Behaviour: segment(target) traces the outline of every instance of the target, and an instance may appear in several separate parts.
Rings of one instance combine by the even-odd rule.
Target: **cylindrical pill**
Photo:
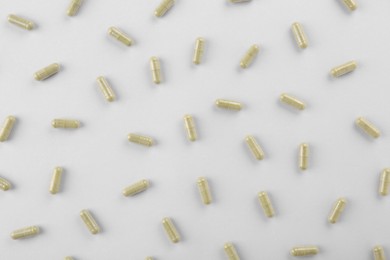
[[[151,57],[150,60],[150,67],[151,69],[153,82],[156,84],[160,84],[162,80],[161,67],[159,59],[156,57]]]
[[[265,215],[269,218],[273,217],[275,214],[275,212],[271,202],[267,193],[263,191],[258,193],[258,199],[261,206]]]
[[[149,181],[147,180],[141,180],[123,189],[122,194],[125,196],[133,196],[141,192],[147,190],[149,186]]]
[[[100,228],[95,220],[91,214],[88,210],[83,210],[80,212],[80,216],[83,221],[88,229],[91,233],[92,234],[97,234],[100,232]]]
[[[205,41],[202,37],[198,37],[195,44],[195,47],[193,59],[193,63],[197,65],[201,63],[203,58]]]
[[[257,44],[253,44],[248,50],[244,56],[241,60],[240,65],[240,67],[244,69],[250,66],[254,59],[257,55],[259,51],[260,48]]]
[[[52,127],[55,128],[63,128],[68,129],[66,128],[71,128],[75,129],[80,127],[80,122],[78,120],[68,119],[55,119],[53,120],[52,121]]]
[[[97,78],[97,80],[98,84],[105,98],[108,102],[111,102],[115,100],[116,98],[115,94],[113,90],[107,80],[102,76],[101,76]]]
[[[146,146],[152,146],[154,143],[153,139],[151,137],[139,135],[137,134],[131,133],[129,134],[128,135],[128,140],[131,142]]]
[[[171,242],[176,243],[180,241],[180,236],[175,226],[170,218],[165,218],[162,220],[162,224],[165,231],[168,237],[171,241]]]
[[[68,16],[75,16],[77,13],[79,9],[80,8],[83,1],[84,0],[71,0],[71,2],[68,8],[67,13]]]
[[[228,260],[240,260],[240,258],[235,247],[232,242],[228,242],[224,244],[224,250],[228,258]]]
[[[380,177],[379,194],[383,196],[384,196],[388,195],[389,191],[390,181],[390,168],[387,168],[383,170]]]
[[[220,108],[225,109],[240,111],[242,108],[242,104],[238,102],[234,101],[226,100],[222,99],[218,99],[215,101],[215,105]]]
[[[197,140],[197,133],[194,120],[192,116],[190,115],[185,115],[184,118],[184,123],[187,134],[188,140],[193,141]]]
[[[8,139],[16,121],[16,118],[13,116],[8,116],[5,120],[3,126],[0,131],[0,142],[4,142],[4,141],[8,140]]]
[[[0,189],[4,191],[6,191],[10,189],[12,187],[11,183],[7,180],[1,177],[0,178]]]
[[[316,246],[302,246],[298,247],[295,247],[291,249],[290,254],[293,256],[310,256],[318,254],[319,250],[320,249]]]
[[[197,184],[198,188],[201,198],[202,202],[206,205],[211,204],[212,200],[212,197],[207,179],[204,177],[199,177],[197,181]]]
[[[108,30],[108,34],[113,37],[115,38],[122,43],[127,46],[131,46],[133,43],[133,41],[126,33],[115,27],[110,27]]]
[[[292,31],[297,44],[299,48],[303,49],[307,48],[308,44],[308,41],[302,26],[300,23],[296,22],[292,24]]]
[[[254,157],[258,160],[262,160],[264,157],[264,153],[262,149],[253,136],[249,135],[245,138],[245,140]]]
[[[27,227],[17,230],[13,231],[11,234],[11,238],[15,240],[18,239],[26,238],[34,236],[38,234],[39,234],[40,230],[38,226],[29,226],[31,227]]]
[[[153,257],[146,257],[145,260],[154,260]]]
[[[61,167],[56,167],[54,169],[50,185],[49,191],[51,194],[55,194],[59,192],[61,184],[62,175],[63,171],[63,168]]]
[[[346,63],[333,68],[332,70],[331,68],[331,75],[334,77],[339,77],[344,75],[353,71],[357,68],[357,62],[355,61],[350,61]]]
[[[60,66],[58,63],[54,63],[38,71],[34,74],[34,78],[38,81],[41,81],[46,79],[52,76],[60,71]]]
[[[304,102],[288,94],[284,93],[280,95],[280,101],[290,106],[299,110],[304,110],[306,106]]]
[[[299,160],[299,168],[302,170],[306,170],[308,168],[309,160],[309,145],[307,143],[303,143],[300,145]]]
[[[74,260],[74,258],[70,256],[66,257],[65,256],[65,260]]]
[[[351,11],[353,11],[357,9],[357,5],[355,1],[353,0],[342,0],[345,6]]]
[[[172,8],[175,2],[174,0],[162,0],[162,1],[158,7],[156,8],[154,13],[156,17],[162,17],[166,12]]]
[[[331,224],[332,224],[336,223],[339,219],[341,215],[345,208],[347,202],[345,198],[339,198],[334,205],[332,210],[330,214],[328,219]]]
[[[380,130],[376,127],[370,122],[366,119],[362,117],[358,117],[355,122],[357,126],[365,132],[365,133],[374,138],[376,138],[380,137]]]
[[[18,16],[14,15],[15,14],[10,14],[8,17],[8,21],[13,24],[24,29],[28,30],[32,30],[34,28],[34,24],[33,22]]]
[[[373,248],[373,252],[374,258],[376,260],[386,260],[386,258],[383,247],[381,246],[376,246]]]
[[[249,2],[252,0],[228,0],[232,3],[238,3]]]

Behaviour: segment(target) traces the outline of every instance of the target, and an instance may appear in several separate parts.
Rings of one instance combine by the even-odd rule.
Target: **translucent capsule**
[[[8,116],[5,120],[3,126],[0,131],[0,142],[4,142],[4,141],[8,140],[8,139],[16,121],[16,118],[13,116]]]
[[[388,195],[389,191],[390,179],[390,168],[387,168],[383,170],[380,177],[379,194],[383,196],[384,196]]]
[[[66,256],[64,260],[74,260],[74,258],[70,256],[67,257]]]
[[[141,180],[123,189],[122,194],[125,196],[133,196],[141,192],[147,190],[149,186],[149,181],[147,180]]]
[[[156,8],[154,13],[156,17],[162,17],[166,12],[172,8],[175,2],[174,0],[162,0],[162,1],[158,7]]]
[[[240,260],[240,258],[233,243],[229,242],[228,242],[224,244],[224,250],[228,258],[228,260]]]
[[[18,16],[14,15],[15,14],[10,14],[8,17],[8,21],[13,24],[27,30],[32,30],[34,27],[35,26],[33,22]]]
[[[97,78],[97,80],[98,84],[105,98],[108,102],[111,102],[115,100],[116,98],[115,94],[113,90],[107,80],[102,76],[101,76]]]
[[[39,234],[40,230],[38,226],[29,226],[31,227],[27,227],[17,230],[13,231],[11,234],[11,238],[15,240],[18,239],[26,238],[34,236],[38,234]]]
[[[309,148],[308,144],[304,143],[303,142],[300,146],[299,159],[299,168],[302,170],[306,170],[308,168],[309,156]]]
[[[127,46],[131,46],[133,44],[133,40],[125,33],[119,29],[115,27],[110,27],[108,30],[108,34],[110,35],[122,43]]]
[[[260,47],[258,45],[254,44],[249,48],[247,52],[241,60],[240,65],[240,67],[244,69],[249,67],[257,55],[259,51]]]
[[[10,189],[11,187],[12,189],[12,187],[11,183],[7,180],[1,177],[0,178],[0,189],[4,191],[6,191]]]
[[[59,192],[61,184],[62,175],[63,171],[63,168],[61,167],[56,167],[54,169],[50,185],[49,191],[51,194],[55,194]]]
[[[280,95],[280,101],[290,106],[299,110],[304,110],[306,106],[305,103],[294,97],[288,94],[284,93]]]
[[[68,119],[54,119],[52,122],[52,127],[57,128],[63,128],[68,129],[66,128],[71,128],[75,129],[80,127],[80,122],[78,120]]]
[[[386,258],[383,247],[381,246],[376,246],[373,248],[373,252],[374,258],[376,260],[386,260]]]
[[[129,134],[128,135],[128,140],[131,142],[146,146],[152,146],[154,143],[153,139],[151,137],[139,135],[137,134],[131,133]]]
[[[60,71],[60,66],[58,63],[54,63],[38,71],[34,74],[34,78],[38,81],[41,81],[46,79],[54,75]]]
[[[205,41],[203,38],[200,37],[196,39],[195,47],[193,59],[193,63],[197,65],[201,63],[203,58]]]
[[[328,219],[331,224],[333,224],[337,222],[339,220],[340,216],[344,210],[347,202],[345,198],[342,198],[338,199],[334,205],[334,206],[330,214]]]
[[[204,177],[199,177],[197,181],[197,184],[198,188],[201,198],[202,202],[206,205],[211,204],[212,200],[212,197],[207,179]]]
[[[355,1],[353,0],[342,0],[342,1],[347,8],[351,11],[353,11],[357,9],[357,5]]]
[[[188,140],[193,141],[197,140],[197,133],[194,120],[192,116],[190,115],[185,115],[184,118],[184,123],[187,134]]]
[[[152,257],[146,257],[145,260],[154,260],[154,258]]]
[[[296,22],[292,24],[292,31],[295,38],[297,44],[299,48],[303,49],[307,48],[308,44],[308,41],[303,29],[302,25],[300,23]]]
[[[370,122],[364,118],[362,117],[358,117],[355,122],[357,126],[365,132],[365,133],[374,138],[376,138],[380,137],[380,132],[378,128],[377,128]]]
[[[153,82],[156,84],[160,84],[162,80],[161,67],[159,59],[156,57],[151,57],[150,60],[150,64],[152,75]]]
[[[249,2],[252,0],[228,0],[232,3],[238,3]]]
[[[80,212],[80,216],[83,221],[90,232],[95,235],[96,233],[97,235],[100,231],[100,228],[95,220],[91,214],[88,210],[83,210]]]
[[[332,70],[331,68],[331,75],[334,77],[339,77],[344,75],[353,71],[357,68],[357,62],[355,61],[350,61],[346,63],[333,68]]]
[[[238,102],[234,101],[226,100],[222,99],[218,99],[215,101],[215,105],[220,108],[232,110],[235,110],[240,111],[242,108],[242,104]]]
[[[262,160],[264,157],[264,153],[262,149],[253,136],[249,135],[245,138],[245,140],[254,157],[258,160]]]
[[[320,249],[316,246],[301,246],[299,247],[295,247],[291,249],[290,254],[293,256],[309,256],[318,254],[319,250]]]
[[[258,193],[258,199],[261,206],[266,217],[270,218],[274,216],[275,214],[275,212],[271,202],[267,193],[263,191]]]
[[[180,236],[178,232],[171,219],[169,218],[165,218],[162,220],[162,224],[165,231],[169,239],[174,243],[178,243],[180,240]]]
[[[68,16],[75,16],[77,13],[79,9],[80,8],[83,1],[84,0],[71,0],[71,2],[68,8],[67,13]]]

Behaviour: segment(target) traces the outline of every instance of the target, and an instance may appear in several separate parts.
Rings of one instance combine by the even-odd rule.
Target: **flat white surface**
[[[295,245],[319,245],[321,252],[314,259],[373,259],[371,248],[380,243],[390,256],[390,198],[380,198],[377,191],[380,171],[390,165],[389,69],[390,61],[389,1],[358,0],[359,8],[351,14],[337,1],[291,0],[287,1],[255,0],[247,4],[229,4],[224,0],[178,0],[174,8],[161,19],[154,18],[153,12],[160,0],[120,0],[116,1],[86,0],[76,17],[70,18],[64,15],[70,1],[24,0],[0,0],[0,89],[0,119],[13,114],[18,120],[10,140],[0,144],[0,175],[10,180],[16,188],[0,194],[0,237],[1,259],[15,260],[30,259],[50,260],[73,256],[78,260],[142,259],[150,255],[159,260],[226,259],[222,245],[231,240],[236,246],[242,259],[292,259],[288,251]],[[368,139],[354,127],[354,119],[363,115],[381,129],[383,135],[377,140]],[[195,181],[200,176],[208,177],[215,201],[211,206],[202,206]],[[269,191],[277,213],[274,219],[265,219],[257,200],[257,191]],[[279,104],[278,97],[284,91],[307,101],[306,111],[296,112]],[[289,28],[296,21],[301,22],[310,41],[307,50],[298,51]],[[171,216],[184,239],[179,244],[171,244],[162,229],[161,218]],[[81,209],[90,209],[104,230],[95,237],[89,233],[79,217]],[[326,221],[335,199],[345,196],[349,202],[340,222],[332,226]],[[27,240],[12,241],[9,232],[28,225],[39,225],[43,231],[41,235]],[[131,198],[122,197],[121,190],[127,185],[144,178],[151,180],[150,190]],[[354,73],[338,79],[331,79],[328,72],[332,67],[354,59],[360,65]],[[39,83],[32,78],[35,71],[53,62],[59,62],[64,69],[52,78]],[[245,71],[238,69],[239,60],[251,44],[261,44],[261,52],[251,67]],[[246,134],[253,134],[265,150],[265,159],[260,162],[254,161],[244,142]],[[312,153],[309,170],[302,174],[297,167],[298,145],[308,141]],[[119,98],[116,102],[106,103],[96,84],[96,77],[105,75]],[[188,113],[194,115],[200,139],[193,144],[186,140],[182,117]],[[65,168],[62,192],[54,196],[47,192],[54,166]],[[106,35],[109,26],[118,26],[134,38],[135,45],[128,48]],[[8,23],[5,18],[10,12],[36,21],[38,29],[25,31]],[[161,58],[164,82],[157,86],[152,83],[148,59],[154,55]],[[155,147],[147,148],[127,142],[127,135],[130,131],[152,136],[158,141]],[[213,106],[217,97],[242,101],[246,108],[239,112],[222,111]],[[195,66],[191,63],[195,39],[201,35],[207,40],[203,65]],[[62,117],[79,119],[84,126],[77,130],[52,129],[51,119]]]

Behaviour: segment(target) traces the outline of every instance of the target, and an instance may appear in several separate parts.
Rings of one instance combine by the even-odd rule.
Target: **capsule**
[[[70,128],[75,129],[80,127],[80,122],[78,120],[68,119],[54,119],[52,122],[52,127],[55,128],[66,128],[64,129]]]
[[[357,68],[357,62],[355,61],[350,61],[346,63],[333,68],[332,70],[331,68],[331,75],[334,77],[339,77],[344,75],[353,71]]]
[[[284,93],[280,95],[280,101],[290,106],[299,110],[304,110],[306,106],[305,103],[294,97],[288,94]]]
[[[212,200],[212,197],[207,179],[204,177],[199,177],[197,181],[197,184],[198,188],[201,198],[202,202],[206,205],[211,204]]]
[[[218,99],[215,101],[215,105],[220,108],[224,109],[240,111],[242,108],[242,104],[238,102],[234,101],[226,100],[222,99]]]
[[[224,244],[224,250],[229,260],[240,260],[240,258],[233,243],[229,242]]]
[[[302,246],[298,247],[295,247],[291,249],[290,254],[293,256],[308,256],[317,255],[319,251],[319,248],[316,246]]]
[[[202,57],[203,59],[205,40],[202,38],[200,37],[196,39],[194,54],[193,59],[193,63],[197,65],[199,65],[202,61]]]
[[[151,137],[139,135],[137,134],[130,133],[129,135],[128,133],[128,140],[131,142],[146,146],[152,146],[154,143],[153,139]]]
[[[15,231],[11,233],[11,238],[15,240],[18,239],[26,238],[35,236],[35,235],[39,234],[40,230],[38,226],[29,226],[31,227],[26,227]]]
[[[258,199],[261,206],[263,210],[265,215],[269,218],[273,217],[275,214],[275,212],[271,202],[267,193],[263,191],[258,193]]]
[[[50,185],[49,191],[51,194],[55,194],[59,192],[61,184],[61,180],[63,171],[63,168],[61,167],[56,167],[54,169]]]
[[[46,79],[54,75],[60,71],[60,66],[58,63],[54,63],[38,71],[34,74],[34,78],[38,81],[41,81]]]
[[[357,9],[357,5],[355,1],[353,0],[342,0],[345,6],[351,11],[353,11]]]
[[[374,258],[376,260],[385,260],[386,258],[383,247],[381,246],[376,246],[373,248],[373,252]]]
[[[0,131],[0,142],[4,142],[4,141],[8,140],[8,139],[16,121],[16,118],[13,116],[8,116],[5,120],[3,126]]]
[[[156,84],[160,84],[162,80],[161,67],[159,59],[156,57],[151,57],[150,60],[150,64],[152,75],[153,82]]]
[[[8,21],[13,24],[22,28],[26,30],[32,30],[34,27],[35,26],[33,22],[18,16],[14,15],[15,14],[10,14],[8,17]]]
[[[308,44],[308,41],[303,29],[302,25],[300,23],[296,22],[292,24],[292,31],[295,38],[297,44],[299,48],[303,49],[307,48]]]
[[[65,256],[65,260],[74,260],[74,258],[70,256],[66,257]]]
[[[115,100],[116,98],[115,94],[113,90],[107,80],[102,76],[101,76],[97,78],[97,80],[98,84],[105,98],[108,102],[111,102]]]
[[[252,0],[229,0],[229,2],[234,3],[238,3],[249,2]]]
[[[344,210],[347,202],[345,198],[342,198],[338,199],[336,203],[335,203],[333,208],[331,212],[328,221],[332,224],[336,223],[339,219],[340,216]]]
[[[131,46],[133,44],[133,40],[125,33],[119,29],[115,27],[110,27],[108,30],[108,34],[113,37],[115,38],[122,43],[127,46]]]
[[[145,260],[154,260],[154,258],[152,257],[146,257]]]
[[[262,160],[264,157],[264,153],[262,149],[253,136],[249,135],[245,138],[245,140],[254,157],[258,160]]]
[[[0,178],[0,189],[4,191],[6,191],[10,189],[11,187],[12,189],[12,187],[11,183],[7,180],[1,177]]]
[[[99,233],[100,232],[100,228],[91,214],[88,210],[83,210],[80,212],[80,216],[83,221],[90,232],[94,235]]]
[[[379,194],[383,196],[389,195],[388,194],[390,182],[390,168],[387,168],[382,171],[380,179]]]
[[[240,65],[240,67],[244,69],[249,67],[251,63],[252,63],[254,59],[257,55],[259,51],[260,47],[258,45],[254,44],[255,45],[252,45],[244,56],[241,60]]]
[[[165,231],[170,240],[174,243],[178,243],[180,240],[180,236],[178,232],[171,219],[169,218],[165,218],[162,220],[162,224]]]
[[[299,168],[302,170],[306,170],[308,168],[309,152],[309,148],[308,144],[304,143],[303,142],[300,146],[299,159]]]
[[[187,134],[187,136],[190,141],[194,141],[197,140],[197,133],[193,117],[190,115],[185,115],[184,118],[184,123]]]
[[[74,16],[78,13],[79,9],[80,8],[83,1],[84,0],[72,0],[68,8],[67,13],[68,16]]]
[[[123,189],[122,194],[125,196],[133,196],[143,191],[144,191],[149,188],[149,184],[150,185],[148,180],[141,180]]]
[[[362,129],[365,133],[374,138],[376,138],[380,137],[380,132],[378,128],[377,128],[370,122],[364,118],[363,117],[359,117],[355,122],[358,127]]]
[[[154,13],[156,17],[160,17],[164,16],[166,12],[172,8],[175,2],[174,0],[162,0],[162,1],[158,7],[156,8]]]

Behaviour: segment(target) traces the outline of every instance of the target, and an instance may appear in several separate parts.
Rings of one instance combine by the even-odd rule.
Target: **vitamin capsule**
[[[284,93],[285,94],[281,94],[280,99],[280,101],[290,106],[299,110],[304,110],[306,106],[305,103],[292,96],[288,94]]]
[[[148,257],[144,260],[154,260],[153,257]]]
[[[201,63],[204,51],[205,40],[203,38],[199,37],[196,41],[194,53],[193,59],[193,63],[197,65]]]
[[[180,236],[178,232],[171,219],[169,218],[164,218],[162,221],[163,227],[167,235],[171,241],[171,242],[176,243],[180,241]]]
[[[115,100],[116,98],[115,94],[110,85],[107,81],[103,76],[101,76],[97,78],[97,80],[98,84],[105,98],[108,102],[111,102]]]
[[[161,68],[159,59],[156,57],[151,57],[150,61],[150,65],[151,69],[153,82],[156,84],[160,84],[162,80]]]
[[[74,258],[69,256],[64,258],[66,259],[64,260],[74,260]]]
[[[291,255],[294,256],[307,256],[314,255],[318,254],[319,250],[320,249],[316,246],[301,246],[299,247],[294,247],[290,252]]]
[[[55,194],[59,192],[61,184],[61,181],[63,169],[62,167],[56,167],[53,172],[52,179],[51,181],[49,190],[51,194]]]
[[[262,149],[253,136],[249,135],[245,138],[245,140],[254,157],[258,160],[262,160],[264,157],[264,153]]]
[[[8,116],[5,121],[3,126],[0,131],[0,142],[4,142],[4,141],[8,140],[10,134],[12,130],[16,120],[17,119],[13,116]]]
[[[115,27],[110,27],[108,30],[109,35],[110,35],[115,38],[119,41],[125,45],[130,46],[133,44],[133,40],[125,33],[119,29]]]
[[[228,0],[232,3],[240,3],[245,2],[249,2],[252,0]]]
[[[240,258],[236,250],[234,245],[230,242],[224,244],[224,250],[226,254],[227,255],[229,260],[240,260]]]
[[[379,194],[383,196],[389,195],[388,194],[390,182],[390,168],[387,168],[382,171],[380,179]]]
[[[71,3],[68,8],[67,13],[68,16],[75,16],[77,13],[83,1],[84,0],[71,0]]]
[[[149,181],[147,180],[141,180],[123,189],[122,194],[125,196],[133,196],[141,192],[147,190],[149,186]]]
[[[58,63],[54,63],[38,71],[34,74],[34,78],[38,81],[41,81],[46,79],[54,75],[60,71],[60,66]]]
[[[306,170],[308,167],[309,152],[309,148],[308,144],[304,143],[303,142],[300,146],[299,161],[299,168],[302,170]]]
[[[5,179],[0,177],[0,189],[4,191],[5,191],[9,190],[12,186],[10,182],[9,181]]]
[[[39,234],[40,230],[38,226],[29,226],[31,227],[26,227],[15,231],[11,233],[11,238],[15,240],[18,239],[26,238],[34,236],[38,234]]]
[[[263,210],[265,215],[269,218],[273,217],[275,214],[274,209],[270,200],[267,193],[263,191],[258,193],[258,199]]]
[[[128,140],[131,142],[139,144],[146,146],[151,146],[155,143],[154,142],[152,138],[147,136],[143,136],[136,134],[131,133],[129,134],[128,135]]]
[[[185,129],[186,129],[188,139],[191,141],[195,141],[197,138],[197,133],[193,117],[190,115],[185,115],[184,118]]]
[[[83,221],[91,233],[94,234],[94,235],[99,233],[100,232],[100,228],[91,214],[88,210],[83,210],[80,212],[80,216]]]
[[[156,17],[162,17],[166,12],[172,8],[175,2],[174,0],[162,0],[161,4],[156,8],[154,13]]]
[[[17,16],[13,14],[10,14],[8,17],[8,21],[11,23],[20,27],[27,30],[32,30],[34,27],[34,23],[31,21],[25,19],[21,17]]]
[[[52,122],[52,127],[57,128],[73,128],[73,129],[81,127],[80,126],[80,122],[78,120],[66,119],[54,119]]]
[[[238,111],[242,109],[242,104],[238,102],[227,100],[221,99],[217,99],[215,102],[216,106],[220,108],[232,110],[236,110]]]
[[[210,190],[207,179],[203,177],[199,177],[197,181],[197,184],[198,188],[203,204],[207,205],[212,203],[212,196]]]
[[[297,22],[296,22],[292,24],[292,31],[295,38],[297,44],[299,48],[303,49],[307,48],[308,44],[307,38],[304,32],[303,28],[301,24]]]
[[[357,9],[357,5],[355,1],[353,0],[342,0],[345,6],[351,11],[353,11]]]
[[[364,118],[363,117],[359,117],[355,122],[358,127],[362,129],[365,133],[374,138],[376,138],[380,137],[380,132],[374,125]]]
[[[374,258],[376,260],[384,260],[386,259],[383,247],[381,246],[376,246],[373,248],[373,252]]]
[[[353,71],[357,68],[357,62],[355,61],[351,61],[336,67],[332,69],[331,70],[331,75],[334,77],[339,77],[344,75]]]
[[[257,55],[260,49],[258,45],[254,44],[255,45],[252,45],[244,56],[241,60],[240,65],[240,67],[244,69],[250,66],[254,59]]]
[[[345,198],[341,198],[339,199],[338,199],[336,203],[335,203],[333,208],[330,214],[329,219],[328,219],[331,224],[333,224],[337,222],[341,214],[344,210],[347,202]]]

